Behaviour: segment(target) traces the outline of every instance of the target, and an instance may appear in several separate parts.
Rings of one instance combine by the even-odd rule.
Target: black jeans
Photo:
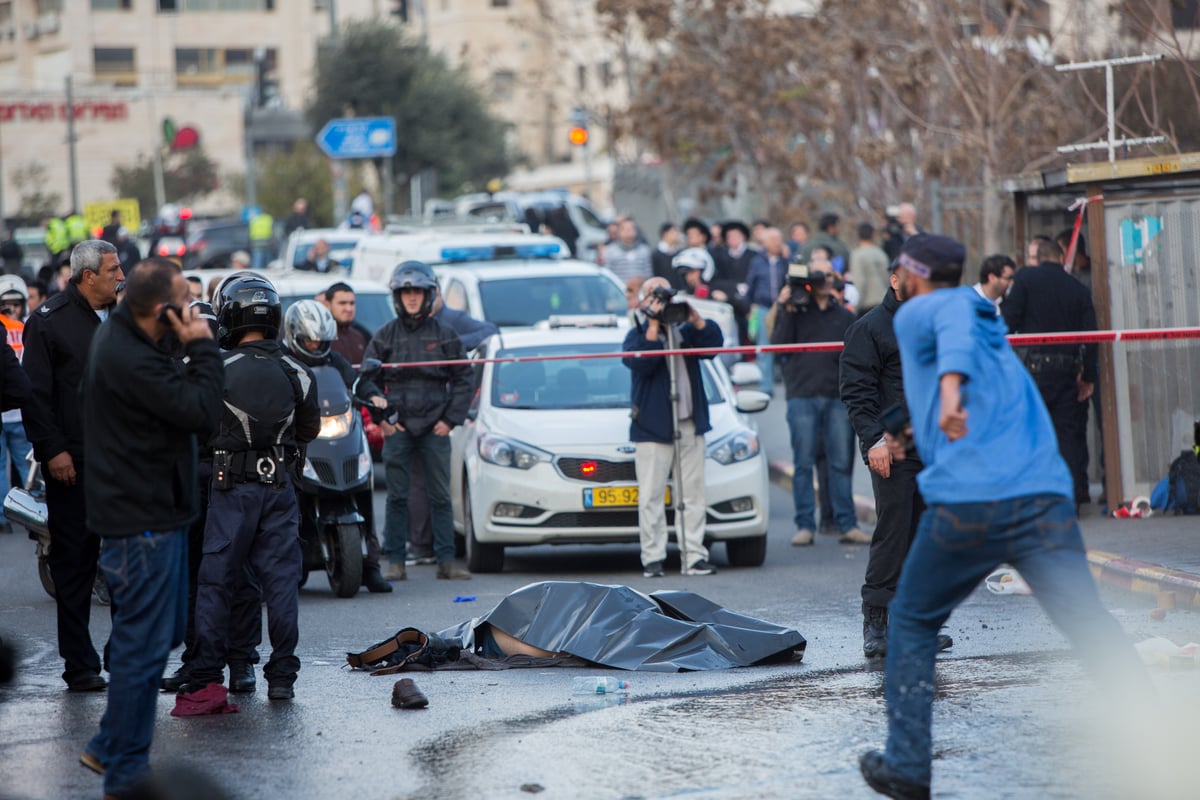
[[[75,485],[68,485],[46,476],[46,497],[51,545],[48,564],[55,587],[59,652],[66,663],[62,678],[68,682],[101,672],[101,661],[92,641],[89,629],[92,591],[97,572],[101,538],[87,529],[82,463],[76,463],[77,477]]]
[[[1090,498],[1087,470],[1089,461],[1087,439],[1088,403],[1077,401],[1078,388],[1074,373],[1051,373],[1034,374],[1035,382],[1045,403],[1054,427],[1060,452],[1071,474],[1074,485],[1074,499],[1076,503],[1088,502]]]
[[[871,477],[877,512],[877,522],[870,547],[868,561],[861,593],[864,606],[887,608],[894,596],[904,562],[913,541],[925,505],[915,478],[924,466],[914,458],[892,463],[890,476],[886,479],[871,471]]]

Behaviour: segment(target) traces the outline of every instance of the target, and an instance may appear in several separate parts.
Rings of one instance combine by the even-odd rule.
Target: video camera
[[[658,300],[662,305],[659,311],[653,312],[648,306],[644,309],[647,316],[665,324],[677,324],[685,322],[690,318],[692,311],[691,307],[685,300],[676,299],[677,291],[669,286],[655,286],[649,296]]]
[[[788,266],[787,283],[791,290],[792,302],[797,305],[805,305],[809,302],[816,291],[825,285],[827,274],[822,271],[811,272],[807,264],[793,263]]]

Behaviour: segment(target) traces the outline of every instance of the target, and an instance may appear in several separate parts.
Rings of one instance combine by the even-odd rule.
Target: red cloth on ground
[[[177,695],[175,708],[170,712],[172,716],[179,717],[235,713],[239,713],[239,707],[235,704],[227,701],[227,688],[221,684],[213,683],[206,685],[203,689],[187,694],[181,693]]]

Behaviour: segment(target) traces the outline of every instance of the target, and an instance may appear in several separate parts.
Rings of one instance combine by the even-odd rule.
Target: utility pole
[[[153,173],[156,205],[154,211],[158,212],[166,202],[163,157],[164,142],[162,141],[163,133],[162,121],[158,117],[154,89],[151,89],[148,94],[151,128],[155,131],[154,142],[154,148]]]
[[[67,140],[69,151],[69,173],[71,204],[71,211],[76,213],[80,210],[78,194],[75,123],[73,104],[73,97],[72,78],[68,75],[65,79],[65,89],[66,103],[65,110],[67,126]]]
[[[1160,54],[1138,56],[1120,57],[1102,60],[1056,65],[1055,69],[1059,72],[1076,71],[1101,68],[1105,69],[1106,93],[1107,139],[1089,143],[1061,146],[1056,149],[1060,153],[1069,153],[1099,149],[1107,149],[1109,163],[1116,161],[1116,145],[1131,146],[1161,143],[1167,140],[1165,136],[1117,139],[1115,130],[1114,87],[1113,67],[1160,61],[1164,56]]]

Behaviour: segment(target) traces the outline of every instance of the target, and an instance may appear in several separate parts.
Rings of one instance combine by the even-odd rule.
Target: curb
[[[1166,592],[1174,594],[1174,602],[1177,607],[1200,608],[1200,575],[1099,550],[1088,549],[1086,555],[1089,567],[1095,579],[1108,585],[1136,593],[1156,595]],[[790,492],[794,471],[792,464],[779,460],[773,460],[768,462],[771,481]],[[874,500],[855,495],[855,505],[860,520],[864,520],[864,507],[869,508],[870,518],[874,517]]]

